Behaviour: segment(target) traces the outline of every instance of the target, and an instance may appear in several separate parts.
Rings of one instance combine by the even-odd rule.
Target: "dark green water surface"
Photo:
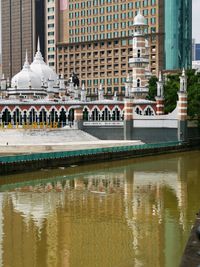
[[[178,266],[196,214],[200,209],[200,151],[126,160],[81,166],[61,167],[55,170],[43,170],[36,172],[12,175],[0,177],[0,267],[174,267]]]

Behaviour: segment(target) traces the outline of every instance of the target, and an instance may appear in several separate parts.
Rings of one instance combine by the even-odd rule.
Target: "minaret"
[[[178,104],[177,102],[178,110],[178,140],[181,141],[186,141],[187,139],[187,77],[185,73],[185,71],[183,68],[182,74],[180,77],[180,89],[178,93]]]
[[[132,68],[133,66],[133,75],[132,77],[133,79],[131,91],[131,97],[140,98],[144,98],[147,96],[148,92],[148,84],[149,72],[151,71],[148,71],[149,65],[149,59],[148,42],[145,36],[147,32],[148,28],[148,26],[146,22],[146,20],[139,11],[137,15],[134,19],[133,28],[134,26],[133,33],[133,57],[129,59],[129,63]]]
[[[161,72],[159,74],[159,79],[157,83],[157,96],[155,97],[156,101],[156,114],[159,115],[163,115],[164,113],[164,85]]]

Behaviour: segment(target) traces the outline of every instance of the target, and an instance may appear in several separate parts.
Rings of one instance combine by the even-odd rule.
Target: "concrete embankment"
[[[121,159],[128,158],[149,156],[152,155],[157,155],[167,153],[172,153],[189,150],[197,147],[199,143],[186,143],[182,144],[177,142],[173,142],[154,144],[142,144],[132,143],[121,144],[121,146],[115,144],[115,147],[111,142],[110,146],[105,147],[99,146],[92,149],[88,142],[87,148],[77,149],[78,150],[57,151],[53,152],[37,153],[21,154],[9,156],[0,156],[0,175],[3,175],[16,172],[30,171],[37,170],[43,168],[52,168],[62,166],[78,165],[88,163],[94,162],[98,162]]]
[[[196,267],[200,266],[200,211],[197,215],[197,217],[193,227],[192,228],[190,235],[190,236],[187,243],[181,260],[180,267]]]

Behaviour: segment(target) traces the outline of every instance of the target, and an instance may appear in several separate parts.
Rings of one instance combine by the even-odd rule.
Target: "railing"
[[[55,159],[72,157],[83,156],[99,154],[104,153],[113,153],[120,152],[133,151],[150,149],[157,148],[170,147],[179,146],[183,144],[181,142],[173,141],[175,142],[171,142],[152,144],[144,144],[140,145],[122,146],[111,147],[101,148],[90,149],[78,150],[68,151],[52,152],[38,153],[26,154],[10,156],[1,156],[0,159],[0,164],[21,162],[34,161],[50,159]]]
[[[129,61],[130,65],[132,63],[149,63],[149,60],[145,58],[130,58]]]

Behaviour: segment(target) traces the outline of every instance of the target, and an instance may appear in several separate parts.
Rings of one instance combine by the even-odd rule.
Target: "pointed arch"
[[[144,110],[144,115],[147,116],[151,116],[155,115],[155,113],[152,107],[148,105]]]
[[[11,123],[11,112],[9,108],[7,107],[5,107],[2,112],[2,123],[5,125],[9,125],[7,124]]]
[[[102,120],[105,121],[110,121],[111,119],[111,112],[110,108],[106,105],[106,107],[105,105],[102,111]]]
[[[112,109],[112,113],[111,117],[112,115],[112,120],[115,121],[119,121],[121,116],[120,114],[121,114],[120,110],[121,111],[119,107],[118,106],[114,106],[114,108]]]
[[[141,107],[137,105],[135,108],[135,113],[139,115],[142,115],[143,113],[143,111]]]

